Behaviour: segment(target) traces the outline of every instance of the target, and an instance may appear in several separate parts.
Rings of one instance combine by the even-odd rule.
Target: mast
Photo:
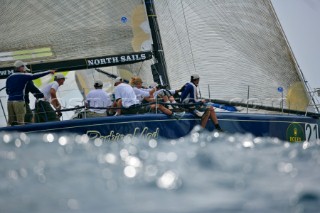
[[[153,43],[153,53],[156,60],[155,64],[151,65],[152,72],[154,80],[162,85],[167,85],[170,87],[169,81],[167,73],[167,69],[162,44],[160,32],[158,24],[157,19],[156,13],[153,0],[145,0],[145,5],[151,32]]]

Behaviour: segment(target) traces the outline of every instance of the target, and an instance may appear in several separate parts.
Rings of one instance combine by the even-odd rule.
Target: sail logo
[[[287,141],[292,142],[300,142],[305,141],[305,135],[304,130],[300,124],[298,123],[291,123],[288,127],[286,133],[286,137]]]
[[[14,70],[0,70],[0,76],[5,76],[10,75],[14,73]]]
[[[131,137],[129,138],[137,137],[141,137],[149,140],[152,139],[157,139],[159,135],[159,128],[155,128],[157,129],[154,131],[149,131],[149,129],[148,127],[144,127],[142,130],[138,127],[136,127],[133,132],[132,134],[122,134],[114,131],[110,131],[109,134],[105,135],[103,135],[98,131],[94,130],[90,130],[86,133],[88,136],[90,140],[100,139],[101,140],[104,142],[116,142],[121,141],[126,137]]]
[[[100,58],[90,59],[87,60],[88,67],[93,66],[98,66],[112,64],[127,63],[145,60],[147,58],[145,53],[140,53],[142,54],[121,55],[117,56]]]

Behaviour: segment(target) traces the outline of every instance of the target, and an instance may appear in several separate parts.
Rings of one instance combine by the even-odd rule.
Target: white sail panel
[[[170,83],[173,88],[179,88],[188,81],[192,73],[197,73],[201,76],[200,89],[204,97],[209,97],[208,86],[210,84],[211,98],[229,100],[246,100],[248,96],[258,104],[277,106],[281,105],[282,94],[286,99],[285,106],[292,109],[304,109],[309,102],[293,56],[287,43],[271,4],[270,0],[247,0],[243,1],[233,0],[179,0],[175,1],[165,0],[155,1],[158,19],[167,65]],[[291,89],[295,90],[292,94],[299,94],[299,102],[287,95]],[[279,86],[283,88],[284,95],[278,91]]]
[[[19,0],[0,0],[0,53],[20,51],[24,51],[29,52],[35,49],[46,48],[50,48],[54,54],[34,55],[36,57],[25,57],[23,59],[31,64],[35,61],[60,61],[83,58],[128,53],[142,51],[137,44],[133,47],[132,42],[135,37],[145,36],[144,31],[148,31],[147,25],[143,25],[144,30],[139,31],[134,29],[133,16],[136,9],[142,5],[141,0],[114,0],[110,1],[100,0],[72,0],[68,1],[62,0],[35,0],[31,1]],[[11,57],[4,56],[0,62],[0,67],[12,66],[12,61],[19,59],[19,57]],[[147,51],[151,49],[150,41],[143,43],[143,51]],[[140,13],[143,19],[147,20],[145,13]]]

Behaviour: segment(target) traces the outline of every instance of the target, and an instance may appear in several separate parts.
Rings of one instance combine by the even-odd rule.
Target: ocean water
[[[250,212],[320,212],[320,142],[289,143],[270,138],[256,138],[251,135],[233,135],[194,131],[190,135],[176,140],[154,139],[149,141],[139,138],[126,138],[122,141],[109,143],[98,140],[91,141],[84,135],[63,135],[41,134],[28,135],[17,133],[0,135],[0,213],[61,213],[68,212],[95,213],[106,212],[161,213],[165,212],[172,213]]]

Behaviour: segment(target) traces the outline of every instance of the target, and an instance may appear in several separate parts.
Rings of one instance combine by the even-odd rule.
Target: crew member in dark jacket
[[[199,104],[189,108],[190,112],[194,114],[196,116],[201,118],[201,125],[204,129],[205,128],[209,119],[211,119],[214,124],[216,130],[222,132],[223,132],[218,122],[218,120],[216,114],[212,105],[207,105],[205,104],[205,100],[200,98],[198,94],[198,86],[200,79],[199,75],[197,74],[193,74],[190,81],[184,85],[181,95],[181,102],[187,104],[194,104],[198,103]]]
[[[7,109],[8,107],[8,125],[16,125],[14,124],[22,125],[25,123],[24,120],[26,112],[24,96],[25,96],[25,88],[28,82],[33,80],[44,76],[48,74],[54,74],[56,70],[51,70],[35,74],[25,73],[30,70],[27,68],[25,63],[21,61],[16,61],[14,64],[15,69],[15,73],[11,74],[6,81],[6,92],[8,96]]]

